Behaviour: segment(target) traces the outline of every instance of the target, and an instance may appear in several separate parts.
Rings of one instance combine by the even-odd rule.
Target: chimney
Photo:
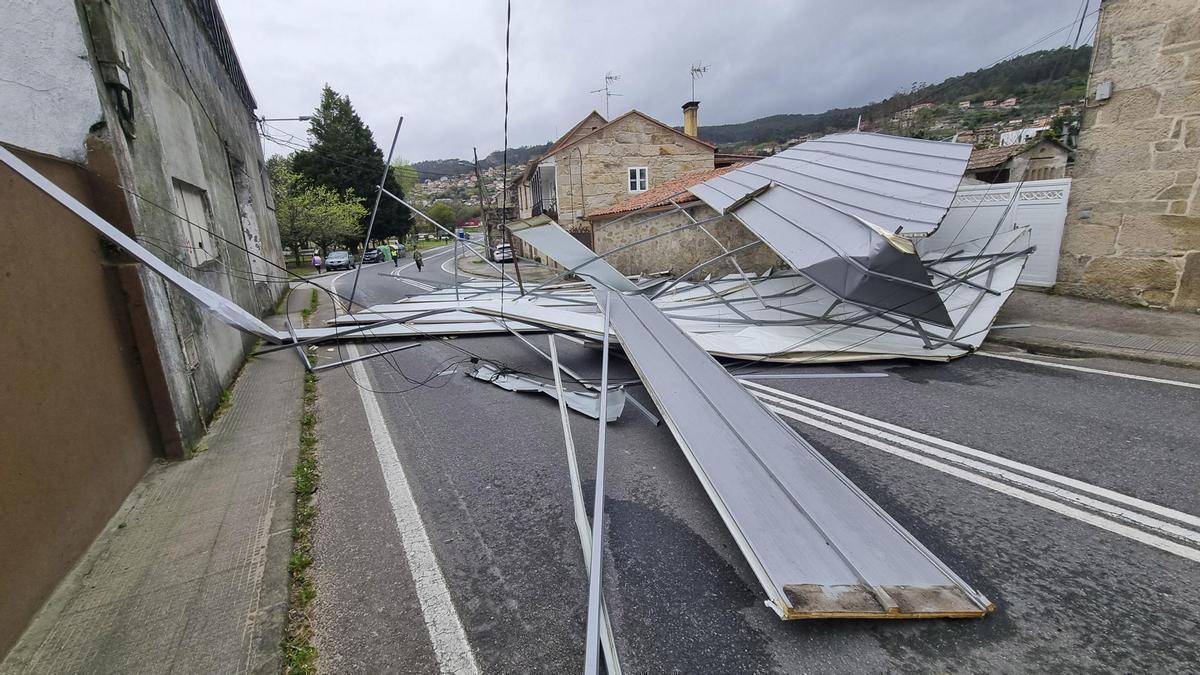
[[[684,117],[683,133],[688,136],[698,139],[698,115],[699,101],[691,101],[686,103],[682,106]]]

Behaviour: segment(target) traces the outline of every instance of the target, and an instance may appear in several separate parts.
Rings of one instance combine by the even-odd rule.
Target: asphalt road
[[[885,377],[756,380],[755,389],[842,471],[957,573],[996,603],[996,611],[982,620],[781,622],[763,604],[762,592],[665,426],[655,427],[630,408],[609,427],[604,585],[620,657],[626,672],[1128,671],[1183,672],[1200,664],[1200,508],[1200,388],[974,355],[945,365],[893,362],[771,371],[833,374],[878,373]],[[472,353],[502,361],[517,369],[548,375],[548,364],[513,338],[491,337],[424,341],[417,347],[320,376],[321,480],[317,534],[317,641],[326,670],[434,672],[462,647],[483,672],[572,672],[582,666],[587,584],[572,514],[566,459],[556,402],[545,396],[512,393],[461,375]],[[382,264],[363,268],[356,295],[368,304],[389,301],[450,281],[435,250],[423,273]],[[1200,372],[1131,363],[1029,358],[1197,385]],[[597,426],[593,419],[571,415],[583,475],[591,476]],[[598,375],[599,353],[559,340],[566,366]],[[990,453],[989,474],[946,459]],[[1053,484],[1061,493],[1049,500],[1027,481]],[[614,359],[613,378],[634,378],[628,363]],[[997,478],[997,462],[1007,462],[1016,478]],[[387,431],[372,435],[371,407]],[[349,295],[351,276],[336,280],[338,292]],[[1131,504],[1138,520],[1114,513]],[[339,350],[325,347],[321,359],[336,360]],[[408,492],[396,492],[398,465]],[[643,388],[629,391],[652,408]],[[441,602],[428,589],[445,588]]]

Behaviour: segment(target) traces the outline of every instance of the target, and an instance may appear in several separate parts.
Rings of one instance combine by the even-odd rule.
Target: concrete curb
[[[1200,369],[1200,358],[1161,352],[1153,352],[1100,345],[1065,342],[1027,337],[1007,336],[1001,331],[993,331],[987,338],[984,344],[993,344],[1018,348],[1030,353],[1073,358],[1108,358],[1134,361],[1151,364]]]

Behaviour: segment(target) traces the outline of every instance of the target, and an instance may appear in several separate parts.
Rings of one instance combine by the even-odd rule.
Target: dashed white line
[[[1200,389],[1200,384],[1176,380],[1146,376],[1132,374],[1048,361],[1020,357],[1006,354],[1000,354],[993,352],[978,351],[974,353],[985,357],[1012,361],[1081,372],[1106,375],[1121,378],[1195,389]]]
[[[422,521],[408,481],[377,400],[372,392],[360,387],[359,391],[406,557],[432,645],[441,671],[445,673],[479,673],[479,668],[450,595],[447,584]],[[368,382],[367,372],[360,361],[350,365],[356,380]],[[357,347],[349,345],[347,349],[352,359],[359,356]]]

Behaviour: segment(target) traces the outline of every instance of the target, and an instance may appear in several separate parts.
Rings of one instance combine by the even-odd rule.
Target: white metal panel
[[[961,186],[941,229],[929,239],[951,241],[967,220],[994,222],[1006,209],[1010,209],[1009,218],[1017,226],[1028,226],[1031,231],[1031,242],[1037,249],[1030,257],[1018,281],[1022,285],[1049,287],[1055,284],[1071,182],[1069,178],[986,185]]]

